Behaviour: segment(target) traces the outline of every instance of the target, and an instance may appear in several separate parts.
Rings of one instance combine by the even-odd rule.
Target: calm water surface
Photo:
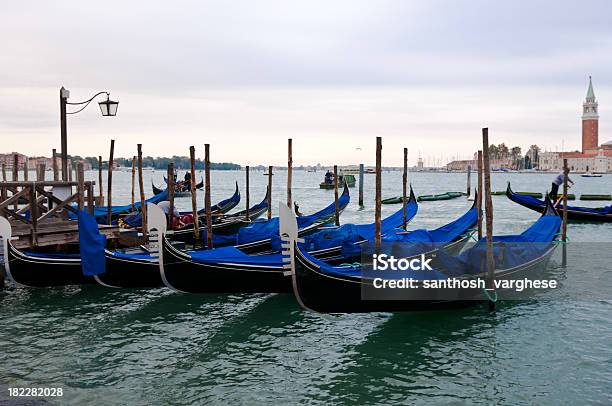
[[[557,254],[548,270],[562,281],[562,287],[537,301],[501,304],[494,314],[480,306],[460,311],[349,315],[320,315],[302,311],[290,295],[194,295],[173,293],[165,289],[145,290],[112,290],[94,286],[47,289],[9,289],[0,295],[0,405],[6,398],[6,386],[63,386],[65,397],[49,401],[61,404],[223,404],[286,403],[437,404],[612,404],[612,237],[612,225],[570,225],[569,266],[561,269]],[[323,173],[295,172],[293,196],[305,214],[321,208],[333,200],[333,192],[318,189]],[[538,214],[514,204],[504,196],[494,197],[495,234],[518,233],[538,218]],[[412,228],[437,227],[461,215],[470,205],[464,198],[443,202],[423,202]],[[417,195],[465,189],[465,174],[414,174],[409,175]],[[510,179],[515,190],[545,192],[553,175],[531,174],[492,174],[493,190],[503,190]],[[351,189],[353,200],[340,219],[344,222],[371,222],[373,218],[373,176],[366,177],[366,208],[357,207],[357,189]],[[236,179],[244,190],[243,172],[213,172],[213,202],[230,196]],[[578,178],[574,193],[611,193],[612,176],[600,178]],[[129,173],[114,173],[114,204],[130,203]],[[383,198],[401,193],[401,173],[384,173]],[[251,202],[262,199],[267,178],[260,172],[251,172]],[[278,171],[274,179],[273,201],[284,200],[286,172]],[[146,192],[149,196],[151,179],[161,185],[163,172],[145,173]],[[180,208],[190,209],[190,198],[176,200]],[[400,206],[383,206],[383,216],[397,210]]]

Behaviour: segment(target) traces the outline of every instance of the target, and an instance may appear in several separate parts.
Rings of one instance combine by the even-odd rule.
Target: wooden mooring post
[[[272,186],[273,166],[270,165],[268,168],[268,207],[267,218],[270,219],[272,218]]]
[[[207,244],[207,249],[212,249],[213,247],[212,221],[211,204],[211,191],[210,168],[210,145],[205,143],[205,208],[206,222]]]
[[[29,175],[28,159],[27,158],[24,160],[23,169],[23,177],[24,181],[28,181]]]
[[[467,187],[466,194],[468,199],[470,198],[471,194],[471,172],[472,166],[470,165],[468,165],[467,170]]]
[[[287,184],[287,206],[292,209],[292,162],[293,164],[292,155],[292,139],[288,139],[288,161]]]
[[[407,214],[406,210],[407,206],[407,187],[408,167],[407,165],[408,149],[404,147],[403,166],[403,175],[402,179],[403,187],[402,201],[403,219],[402,227],[405,231],[407,227]]]
[[[148,234],[147,219],[147,210],[145,200],[144,184],[143,180],[142,167],[143,167],[142,160],[142,144],[137,144],[138,162],[138,174],[139,186],[140,198],[141,206],[140,206],[142,222],[142,229],[143,237],[146,238]],[[109,193],[110,196],[110,190]]]
[[[14,154],[13,158],[12,178],[13,182],[17,182],[18,180],[18,155]],[[14,210],[17,211],[18,209],[18,200],[16,200],[14,204]]]
[[[46,169],[46,165],[43,163],[39,164],[38,163],[36,170],[36,178],[38,182],[42,182],[45,181]]]
[[[334,193],[335,211],[334,213],[335,225],[338,226],[340,225],[339,217],[340,215],[339,211],[338,190],[338,169],[337,165],[333,165],[334,179]]]
[[[102,169],[103,165],[102,156],[98,156],[98,196],[97,205],[99,206],[104,206],[103,185]]]
[[[483,155],[481,149],[477,153],[477,160],[478,158],[477,167],[478,176],[477,189],[477,204],[478,218],[477,222],[478,234],[478,241],[482,238],[483,234],[482,225],[483,221],[482,214],[483,188]]]
[[[375,248],[378,253],[381,247],[381,194],[382,176],[381,172],[382,168],[381,156],[382,148],[382,137],[376,137],[376,165],[375,174],[376,178],[375,183]]]
[[[52,149],[52,161],[53,175],[53,179],[54,181],[58,181],[59,179],[59,172],[57,162],[57,154],[56,149]],[[101,183],[100,181],[100,185],[101,187]]]
[[[78,209],[83,211],[84,207],[84,189],[85,191],[84,182],[84,176],[83,165],[80,161],[77,164],[76,176],[77,180],[77,191],[78,195],[77,200]]]
[[[494,282],[495,276],[495,268],[493,252],[493,209],[491,193],[489,149],[488,128],[482,128],[483,152],[484,180],[485,207],[486,217],[486,253],[487,275],[487,285],[486,289],[489,297],[488,304],[489,310],[495,310],[496,305],[494,300],[491,300],[491,295],[496,295]]]
[[[135,182],[136,168],[137,156],[133,156],[132,162],[131,175],[131,200],[132,210],[136,209],[135,208]]]
[[[363,163],[359,165],[359,206],[363,208],[364,194],[364,165]]]
[[[107,221],[108,225],[112,225],[112,180],[114,156],[114,140],[111,140],[107,176]]]
[[[192,207],[193,223],[193,228],[195,240],[199,240],[199,218],[197,210],[197,190],[196,186],[197,182],[196,180],[195,165],[195,147],[190,145],[190,168],[191,180],[190,184],[191,198]]]
[[[566,247],[567,239],[567,224],[568,218],[567,205],[568,183],[569,171],[568,162],[567,158],[563,158],[563,170],[564,174],[563,183],[563,209],[562,213],[563,217],[562,228],[562,266],[566,268],[567,262],[567,251]]]
[[[174,163],[168,163],[167,172],[167,185],[169,206],[168,219],[168,224],[169,230],[173,230],[174,226],[174,208],[175,188],[174,167]]]
[[[249,172],[250,168],[248,165],[245,167],[246,185],[246,210],[245,217],[246,221],[250,221],[250,185]]]

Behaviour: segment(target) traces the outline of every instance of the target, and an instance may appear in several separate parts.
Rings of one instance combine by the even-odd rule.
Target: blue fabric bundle
[[[106,272],[105,248],[106,244],[106,236],[99,234],[98,225],[95,218],[85,212],[80,210],[78,213],[79,243],[82,271],[84,275],[91,276],[98,275]]]

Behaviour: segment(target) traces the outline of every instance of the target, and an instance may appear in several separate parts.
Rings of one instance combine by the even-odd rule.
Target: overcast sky
[[[145,155],[188,155],[189,144],[201,155],[204,143],[211,143],[212,161],[231,161],[243,164],[286,164],[286,138],[294,138],[294,163],[344,164],[373,161],[375,136],[383,136],[383,164],[401,165],[403,147],[408,147],[411,165],[419,155],[430,162],[469,157],[480,145],[480,128],[488,125],[492,142],[525,147],[535,143],[547,149],[580,147],[580,116],[590,74],[600,103],[600,143],[612,138],[612,1],[538,1],[322,1],[38,1],[3,2],[0,18],[0,122],[1,152],[20,151],[30,155],[49,155],[51,148],[59,148],[59,86],[71,90],[71,101],[80,101],[103,89],[120,102],[117,118],[101,117],[96,104],[68,119],[69,154],[108,156],[109,140],[116,139],[116,156],[132,156],[141,141]]]

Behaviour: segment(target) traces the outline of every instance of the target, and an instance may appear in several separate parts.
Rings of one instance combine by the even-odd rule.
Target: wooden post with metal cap
[[[112,179],[114,156],[114,140],[111,140],[109,160],[108,163],[107,188],[107,222],[110,226],[112,223]]]
[[[268,199],[267,203],[268,205],[268,209],[267,216],[268,220],[272,218],[272,186],[273,166],[270,165],[268,168]]]
[[[407,227],[407,211],[406,213],[407,205],[407,183],[408,169],[407,165],[408,149],[404,147],[403,168],[403,172],[402,181],[403,185],[402,204],[403,220],[402,227],[405,231]]]
[[[197,210],[197,195],[195,165],[195,147],[190,145],[190,168],[191,180],[190,184],[192,205],[193,225],[194,234],[195,240],[199,240],[199,218]]]
[[[338,226],[340,225],[339,217],[340,215],[339,211],[339,207],[338,182],[338,169],[337,165],[333,165],[334,177],[334,192],[335,212],[334,210],[335,225]]]
[[[477,194],[477,201],[478,219],[477,223],[478,233],[478,241],[482,238],[483,234],[482,229],[482,212],[483,190],[483,155],[480,149],[477,154],[477,160],[478,158],[477,167],[478,171]]]
[[[292,162],[293,164],[292,155],[292,138],[288,139],[288,161],[287,184],[287,205],[290,209],[292,206],[292,187],[291,189],[292,183]]]
[[[489,310],[495,310],[495,300],[491,300],[491,295],[495,293],[495,287],[494,283],[495,275],[495,268],[493,252],[493,208],[491,194],[490,169],[488,132],[488,128],[482,128],[483,150],[484,182],[486,227],[486,253],[487,275],[487,285],[486,289],[488,293],[489,298],[488,302]]]
[[[382,177],[381,170],[382,170],[381,163],[382,137],[376,137],[376,163],[375,206],[375,246],[377,253],[381,247],[381,192]]]
[[[213,247],[212,219],[211,206],[211,191],[210,168],[210,145],[205,143],[205,206],[206,222],[207,244],[207,249],[212,249]]]

